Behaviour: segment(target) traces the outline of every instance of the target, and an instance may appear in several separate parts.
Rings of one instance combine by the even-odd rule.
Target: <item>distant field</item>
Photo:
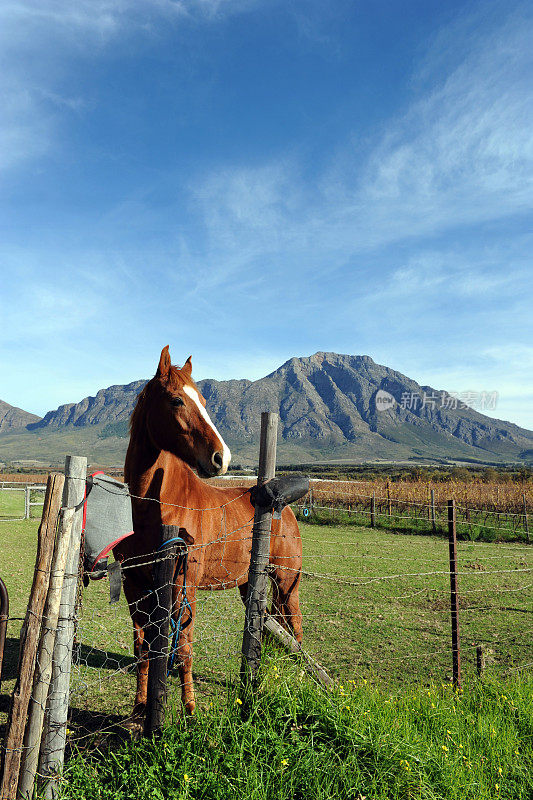
[[[351,526],[313,526],[301,524],[304,546],[304,574],[301,587],[305,647],[332,675],[342,681],[372,679],[394,691],[412,684],[447,681],[451,672],[448,557],[447,542],[436,537],[400,535]],[[484,544],[459,542],[459,585],[464,675],[474,674],[476,644],[485,645],[488,673],[497,677],[518,672],[533,661],[530,642],[533,631],[532,576],[533,550],[518,544]],[[82,619],[79,630],[79,663],[75,670],[73,702],[80,724],[96,711],[115,717],[128,713],[134,691],[131,624],[123,597],[117,606],[109,606],[106,580],[91,584],[83,595]],[[195,662],[196,683],[201,704],[220,694],[227,676],[234,676],[238,668],[244,610],[236,591],[201,593],[196,631]],[[37,523],[33,521],[0,522],[0,573],[9,588],[12,620],[8,632],[3,711],[14,681],[20,618],[24,615],[35,557]],[[177,676],[170,683],[176,686]]]
[[[25,492],[23,488],[2,488],[0,485],[0,520],[18,518],[24,518],[25,512]],[[38,490],[31,490],[30,495],[30,501],[32,504],[30,507],[30,517],[40,519],[42,512],[42,504],[44,501],[44,491]]]

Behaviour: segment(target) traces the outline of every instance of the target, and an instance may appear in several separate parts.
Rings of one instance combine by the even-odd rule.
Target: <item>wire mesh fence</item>
[[[349,524],[418,533],[447,534],[447,501],[431,499],[425,502],[394,498],[390,496],[365,495],[357,494],[352,489],[346,492],[326,490],[320,491],[315,488],[295,509],[299,518],[309,522],[338,523],[343,521]],[[457,531],[459,538],[475,541],[530,541],[530,525],[527,501],[525,499],[522,512],[502,511],[476,507],[470,504],[462,505],[456,503]]]
[[[337,680],[383,680],[396,689],[410,682],[448,681],[451,676],[450,579],[447,544],[441,540],[404,537],[380,532],[379,541],[373,531],[340,526],[320,528],[303,523],[302,528],[304,555],[300,592],[305,647]],[[476,673],[476,648],[484,646],[487,668],[497,677],[514,670],[527,669],[532,659],[529,635],[533,629],[532,558],[530,549],[519,544],[491,545],[465,541],[458,544],[459,610],[464,669],[467,676]],[[84,593],[79,613],[75,667],[73,678],[73,735],[85,736],[92,725],[108,724],[131,712],[137,662],[131,640],[131,620],[125,599],[110,607],[106,582],[92,584]],[[207,703],[237,678],[245,608],[233,584],[232,591],[212,591],[195,595],[194,681],[200,703]],[[178,706],[182,684],[176,666],[169,673],[169,693]],[[289,573],[300,573],[288,560],[280,566]]]
[[[308,499],[298,507],[303,545],[303,568],[293,562],[291,554],[279,560],[277,568],[297,578],[301,574],[300,602],[305,648],[338,682],[379,680],[396,692],[409,683],[447,682],[451,679],[450,577],[447,544],[439,537],[401,536],[385,530],[375,531],[367,526],[343,524],[348,516],[387,515],[388,505],[360,508],[341,506],[322,506]],[[133,646],[131,611],[141,619],[137,636],[148,635],[161,611],[150,587],[128,606],[123,591],[117,603],[110,603],[108,577],[81,588],[81,575],[74,619],[75,639],[70,687],[70,713],[67,734],[69,747],[90,746],[136,720],[132,717],[138,669],[143,667],[144,654]],[[530,643],[533,630],[532,551],[524,542],[479,542],[466,537],[457,544],[459,620],[464,673],[469,677],[475,674],[477,649],[482,647],[486,669],[498,677],[532,668],[533,660]],[[189,644],[194,649],[193,678],[199,704],[208,704],[236,683],[239,670],[245,609],[237,585],[249,567],[243,564],[237,580],[216,579],[206,591],[195,593],[194,569],[201,557],[222,560],[226,545],[237,535],[251,545],[252,509],[247,525],[231,528],[221,506],[219,535],[215,541],[189,545],[188,597],[184,598],[184,577],[181,571],[168,585],[173,597],[173,618],[170,622],[168,695],[170,706],[180,709],[183,685],[178,662],[189,659]],[[53,653],[45,637],[55,626],[53,618],[42,626],[32,702],[44,711],[43,698]],[[121,563],[125,583],[141,569],[149,576],[163,556],[156,548],[139,560]],[[185,598],[196,618],[185,642],[175,635],[177,621],[186,624],[190,613],[184,605]],[[313,525],[303,511],[330,513],[329,525]],[[412,508],[428,527],[427,507],[404,501],[407,517]],[[50,585],[64,580],[65,572],[50,564],[47,575]],[[16,637],[17,618],[10,618],[10,637]],[[273,529],[273,537],[284,537],[283,529]],[[280,649],[273,653],[277,660],[287,657]],[[361,503],[373,502],[373,497],[361,497]],[[201,516],[206,509],[190,509]],[[445,525],[443,512],[439,524]]]

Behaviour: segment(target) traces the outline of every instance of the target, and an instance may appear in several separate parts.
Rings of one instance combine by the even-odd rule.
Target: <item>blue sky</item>
[[[169,343],[176,364],[192,353],[195,378],[262,377],[289,358],[324,350],[367,355],[437,389],[500,392],[495,416],[533,428],[533,344],[531,325],[533,166],[533,13],[531,4],[366,0],[5,0],[0,6],[0,90],[3,98],[0,137],[0,399],[38,414],[107,386],[153,375],[161,347]]]

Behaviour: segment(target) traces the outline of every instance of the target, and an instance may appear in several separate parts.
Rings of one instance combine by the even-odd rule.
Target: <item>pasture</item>
[[[237,680],[244,613],[236,591],[202,593],[197,614],[194,675],[199,705],[195,720],[181,720],[177,673],[170,678],[170,714],[177,724],[166,728],[157,741],[130,742],[119,724],[130,711],[135,689],[131,623],[124,599],[110,607],[106,581],[94,582],[84,591],[77,640],[69,732],[70,756],[62,795],[74,798],[155,798],[258,798],[346,798],[376,800],[418,798],[501,798],[528,800],[532,790],[532,741],[531,622],[531,550],[522,544],[459,543],[459,587],[465,692],[457,697],[449,685],[451,665],[447,542],[440,537],[403,535],[349,525],[302,525],[305,569],[301,587],[305,648],[337,679],[333,692],[322,691],[275,645],[268,646],[263,663],[261,688],[248,719],[242,719]],[[9,588],[11,603],[1,709],[3,723],[16,672],[18,636],[32,578],[38,521],[0,521],[1,574]],[[482,683],[475,678],[475,645],[485,645],[488,678]]]
[[[345,525],[320,526],[301,524],[305,558],[301,589],[305,648],[338,681],[371,680],[395,692],[414,685],[446,682],[451,674],[448,544],[440,537],[403,535]],[[514,674],[531,661],[532,605],[532,551],[523,544],[458,543],[460,615],[463,673],[467,679],[474,675],[476,645],[485,647],[488,675],[498,678]],[[83,592],[72,703],[75,709],[72,730],[82,735],[112,724],[129,713],[134,691],[134,670],[131,623],[123,595],[118,605],[109,605],[107,580],[92,582]],[[200,705],[205,705],[225,691],[226,681],[238,671],[244,610],[236,590],[200,593],[195,639],[195,681]],[[10,616],[6,654],[3,710],[15,676],[17,640],[31,582],[35,554],[37,521],[0,522],[1,574],[10,592]],[[177,698],[177,673],[170,680],[171,694]]]

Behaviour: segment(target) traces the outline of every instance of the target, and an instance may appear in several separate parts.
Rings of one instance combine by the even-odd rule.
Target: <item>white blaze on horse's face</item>
[[[222,465],[219,474],[226,474],[231,458],[231,452],[213,423],[210,418],[205,408],[201,403],[198,392],[191,386],[187,384],[183,388],[184,394],[186,394],[194,401],[201,416],[204,420],[212,429],[220,441],[222,450]],[[215,461],[213,461],[214,465],[218,466]]]

